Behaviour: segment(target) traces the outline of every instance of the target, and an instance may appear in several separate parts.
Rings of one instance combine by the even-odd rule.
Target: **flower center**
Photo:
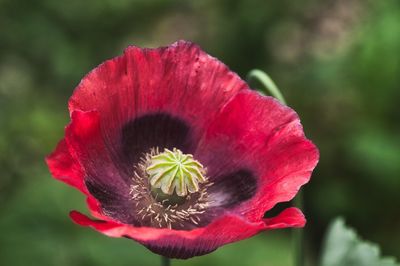
[[[172,151],[167,149],[160,153],[158,148],[154,147],[147,153],[143,156],[138,164],[134,166],[134,173],[129,193],[131,197],[138,224],[148,226],[159,228],[171,228],[179,230],[189,230],[207,224],[213,217],[213,213],[207,214],[207,209],[214,203],[207,191],[213,184],[206,176],[206,170],[201,163],[194,159],[192,155],[188,154],[184,154],[178,149],[174,148]]]
[[[177,196],[184,197],[188,195],[188,193],[194,193],[199,191],[199,183],[203,183],[206,182],[205,174],[205,170],[201,163],[194,159],[191,154],[184,154],[178,149],[174,148],[173,150],[165,149],[164,152],[151,156],[148,166],[145,170],[149,177],[149,181],[153,191],[161,190],[165,195],[173,195],[175,190]]]

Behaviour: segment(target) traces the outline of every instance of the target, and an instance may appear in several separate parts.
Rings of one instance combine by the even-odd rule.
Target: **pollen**
[[[199,191],[199,183],[203,183],[206,182],[205,174],[205,170],[203,166],[199,161],[195,160],[191,154],[183,154],[181,150],[174,148],[172,151],[165,148],[164,152],[151,156],[149,163],[145,171],[149,177],[149,181],[152,189],[161,189],[162,192],[168,195],[171,195],[175,192],[177,196],[184,197],[191,193],[195,193]]]

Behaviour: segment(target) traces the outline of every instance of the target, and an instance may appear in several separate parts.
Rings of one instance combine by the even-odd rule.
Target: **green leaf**
[[[400,266],[395,260],[394,258],[381,258],[380,250],[378,245],[361,240],[353,229],[346,226],[343,218],[336,218],[331,224],[325,237],[324,247],[321,259],[321,266]]]

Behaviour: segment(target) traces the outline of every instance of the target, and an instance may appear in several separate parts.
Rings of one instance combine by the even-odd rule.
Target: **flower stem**
[[[304,264],[304,229],[300,228],[295,228],[297,229],[293,229],[294,239],[295,259],[295,265],[298,266],[303,266]],[[300,209],[303,209],[303,194],[302,190],[299,190],[298,194],[296,196],[293,201],[295,206]]]
[[[161,266],[169,266],[171,265],[170,260],[169,258],[162,256],[161,257]]]
[[[266,73],[262,71],[257,69],[253,69],[248,73],[247,78],[249,84],[252,80],[256,80],[262,84],[264,88],[260,90],[261,89],[255,89],[265,94],[269,94],[279,100],[282,104],[287,105],[286,101],[276,84],[273,81]],[[304,233],[303,229],[293,229],[294,246],[295,266],[304,266],[304,244],[303,246],[304,238]],[[295,206],[298,208],[303,209],[303,192],[300,190],[297,195],[293,201]]]
[[[283,104],[287,105],[285,100],[282,94],[275,83],[273,81],[266,73],[262,71],[257,69],[253,69],[248,73],[247,77],[247,81],[250,83],[251,80],[258,80],[264,87],[265,88],[261,90],[257,90],[264,93],[269,94],[277,99]]]

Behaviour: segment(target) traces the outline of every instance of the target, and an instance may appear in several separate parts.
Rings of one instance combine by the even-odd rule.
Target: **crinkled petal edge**
[[[304,216],[299,209],[292,207],[283,211],[275,217],[263,219],[257,222],[251,222],[238,215],[232,214],[226,214],[218,218],[206,227],[198,228],[190,231],[174,230],[164,228],[136,227],[111,221],[99,220],[94,220],[83,214],[77,211],[72,211],[70,214],[71,219],[80,226],[88,226],[101,233],[110,237],[126,237],[134,240],[142,244],[155,253],[171,258],[187,259],[196,256],[204,255],[213,251],[223,245],[251,237],[261,231],[290,227],[303,227],[306,221]]]

